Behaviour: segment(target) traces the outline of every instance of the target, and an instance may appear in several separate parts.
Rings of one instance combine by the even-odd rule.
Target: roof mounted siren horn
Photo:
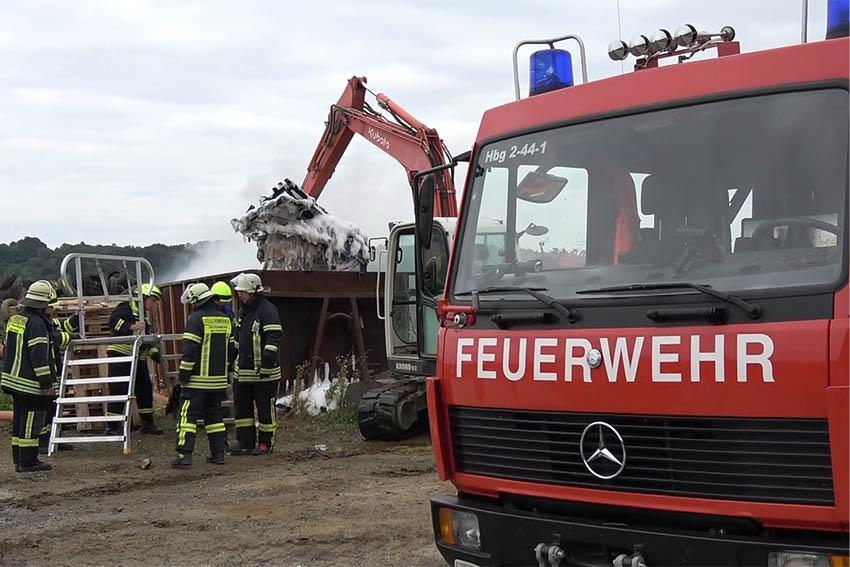
[[[826,39],[832,39],[850,36],[850,0],[828,0],[827,5],[827,24]]]
[[[527,40],[519,42],[513,50],[513,65],[516,101],[521,98],[520,93],[517,54],[520,47],[527,44],[548,45],[550,49],[545,49],[534,52],[530,58],[529,74],[530,78],[529,89],[529,96],[533,96],[575,85],[572,66],[572,56],[568,51],[554,48],[555,43],[569,39],[575,40],[579,46],[582,75],[582,83],[587,83],[587,74],[586,57],[584,44],[580,37],[573,34],[555,38],[542,40]]]
[[[648,37],[642,34],[635,37],[628,43],[622,40],[616,40],[608,45],[608,56],[615,61],[621,61],[627,58],[630,54],[636,58],[635,70],[639,70],[658,66],[658,60],[664,58],[672,56],[678,56],[680,64],[699,52],[712,47],[717,47],[719,56],[735,54],[740,53],[740,47],[738,43],[733,41],[735,37],[735,30],[730,26],[724,26],[718,33],[700,32],[691,24],[685,24],[677,29],[673,35],[667,29],[660,29]]]

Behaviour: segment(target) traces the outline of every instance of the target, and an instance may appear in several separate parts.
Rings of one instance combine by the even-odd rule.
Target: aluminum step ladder
[[[142,345],[157,343],[159,338],[154,335],[136,335],[124,337],[108,337],[72,340],[65,352],[58,396],[56,400],[56,411],[51,428],[48,450],[48,457],[57,449],[57,445],[64,443],[89,443],[122,442],[124,455],[130,455],[131,401],[135,399],[134,392],[135,375],[137,364],[147,362],[138,360],[139,351]],[[132,355],[100,358],[74,358],[74,346],[99,345],[106,344],[132,344]],[[122,432],[118,435],[61,436],[64,424],[95,423],[116,423],[120,423]],[[130,372],[128,376],[101,376],[81,378],[72,378],[71,368],[90,365],[126,363],[130,361]],[[118,415],[86,416],[64,417],[64,408],[73,405],[93,403],[123,403],[123,412]],[[119,395],[81,396],[70,395],[70,390],[79,385],[126,383],[128,394]]]
[[[58,396],[48,446],[48,457],[56,450],[58,445],[64,443],[89,443],[122,442],[124,455],[130,455],[131,401],[135,399],[134,390],[137,364],[147,362],[139,359],[139,352],[143,345],[159,344],[160,335],[134,335],[118,337],[86,337],[85,312],[84,308],[86,300],[101,300],[107,302],[115,300],[136,300],[139,308],[138,319],[145,321],[144,304],[141,289],[143,266],[148,273],[150,286],[154,286],[154,271],[149,261],[142,257],[71,253],[64,258],[60,267],[60,283],[65,290],[76,294],[79,316],[79,328],[80,338],[71,340],[64,353]],[[86,423],[115,423],[121,423],[124,431],[119,435],[62,436],[63,425]],[[115,415],[89,416],[64,417],[64,411],[67,406],[98,403],[123,403],[123,414]],[[116,364],[130,362],[129,376],[101,376],[74,378],[71,372],[71,368],[99,364]],[[127,344],[132,345],[132,356],[75,358],[75,347]],[[127,294],[109,294],[108,286],[101,262],[120,262],[127,277],[126,284]],[[127,395],[71,396],[70,392],[76,385],[122,383],[127,385]],[[82,264],[83,260],[94,263],[103,293],[99,295],[85,296]],[[130,279],[131,270],[128,264],[132,265],[136,286],[136,296],[129,292],[134,288]],[[73,284],[68,271],[72,265],[75,269]]]

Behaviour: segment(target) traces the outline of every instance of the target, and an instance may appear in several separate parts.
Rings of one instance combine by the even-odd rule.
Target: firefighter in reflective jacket
[[[203,419],[210,450],[207,461],[216,464],[225,464],[226,434],[221,405],[226,395],[228,370],[235,356],[235,347],[231,320],[220,312],[213,299],[213,293],[206,284],[198,283],[189,286],[187,300],[194,308],[187,322],[182,338],[183,351],[179,367],[179,380],[182,386],[177,429],[177,455],[171,463],[174,468],[187,468],[191,466],[195,444],[198,419]]]
[[[111,314],[109,320],[110,331],[113,336],[124,336],[150,334],[151,330],[149,315],[161,298],[161,291],[156,285],[143,284],[141,288],[144,304],[145,321],[139,321],[139,304],[136,298],[118,305]],[[160,352],[155,346],[141,345],[136,362],[134,393],[136,397],[139,413],[142,421],[140,432],[158,435],[163,433],[162,429],[155,424],[153,417],[153,388],[146,359],[150,358],[160,365],[162,361]],[[108,345],[107,350],[108,357],[128,357],[133,355],[133,345],[129,343]],[[130,375],[131,362],[109,363],[108,372],[109,377],[126,377]],[[109,383],[109,395],[126,395],[128,389],[126,383]],[[124,402],[113,402],[107,405],[107,415],[123,415]],[[114,422],[108,422],[107,434],[120,435],[124,431]]]
[[[48,303],[46,314],[51,323],[51,332],[53,336],[53,350],[51,358],[51,363],[55,378],[54,385],[54,395],[50,410],[47,414],[46,421],[39,438],[39,452],[47,455],[50,430],[56,411],[56,397],[59,393],[61,375],[63,368],[63,352],[70,342],[73,333],[77,332],[79,328],[79,315],[75,314],[62,320],[54,316],[53,312],[58,303],[58,296],[55,291]],[[58,450],[68,450],[73,449],[73,445],[66,443],[58,444]]]
[[[229,284],[223,281],[217,281],[210,288],[214,295],[214,300],[217,307],[223,314],[230,318],[233,323],[235,328],[235,322],[234,313],[232,305],[233,301],[233,296],[231,288]],[[226,419],[235,419],[234,407],[231,404],[223,409],[223,417]],[[234,400],[233,391],[234,386],[233,381],[234,375],[229,373],[227,399]],[[235,345],[236,337],[234,331],[233,337]],[[233,370],[231,365],[228,370]]]
[[[47,471],[52,469],[51,465],[38,460],[39,437],[49,411],[54,390],[54,374],[51,362],[54,339],[51,330],[51,323],[45,315],[45,310],[52,296],[55,292],[48,282],[41,280],[30,285],[21,303],[24,307],[19,313],[10,317],[7,323],[6,348],[1,384],[2,390],[13,397],[12,450],[13,458],[17,472]]]
[[[231,450],[232,455],[252,454],[257,455],[269,453],[274,448],[277,428],[275,405],[277,391],[281,373],[278,349],[282,334],[282,328],[277,308],[263,296],[264,287],[259,276],[252,273],[243,273],[234,278],[231,283],[238,294],[241,306],[237,319],[236,329],[238,348],[236,384],[234,390],[236,416],[235,420],[237,443]],[[259,425],[257,433],[254,423],[254,407],[255,403]]]
[[[229,317],[233,317],[232,300],[232,291],[228,283],[221,281],[216,281],[210,290],[213,292],[216,304],[223,313]]]

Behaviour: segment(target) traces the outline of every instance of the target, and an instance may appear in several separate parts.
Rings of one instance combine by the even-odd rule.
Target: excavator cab
[[[415,227],[413,223],[402,223],[394,226],[388,240],[386,274],[384,282],[385,326],[385,340],[390,369],[395,372],[426,377],[434,368],[433,358],[436,354],[436,339],[439,326],[435,306],[436,300],[441,298],[446,279],[449,255],[449,249],[455,226],[455,220],[438,218],[433,221],[431,244],[424,253],[425,270],[433,274],[434,288],[422,290],[424,298],[421,326],[422,331],[420,340],[420,323],[418,319],[415,265]]]
[[[424,251],[422,261],[435,284],[417,294],[415,224],[411,222],[394,225],[387,240],[386,269],[383,290],[383,315],[379,314],[385,325],[385,343],[389,367],[394,376],[393,381],[367,391],[362,397],[358,409],[358,418],[361,434],[367,439],[391,440],[404,438],[423,428],[427,422],[427,407],[424,392],[424,378],[435,373],[439,322],[436,311],[436,301],[442,298],[446,280],[450,248],[453,241],[456,222],[455,218],[433,218],[430,244]]]

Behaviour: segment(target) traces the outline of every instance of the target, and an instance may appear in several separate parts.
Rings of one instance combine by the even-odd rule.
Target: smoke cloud
[[[157,278],[164,282],[179,281],[230,272],[235,272],[253,269],[260,269],[261,265],[256,258],[256,244],[244,241],[241,236],[235,235],[229,239],[198,243],[195,247],[197,256],[184,265],[173,266],[165,272],[164,278]]]

